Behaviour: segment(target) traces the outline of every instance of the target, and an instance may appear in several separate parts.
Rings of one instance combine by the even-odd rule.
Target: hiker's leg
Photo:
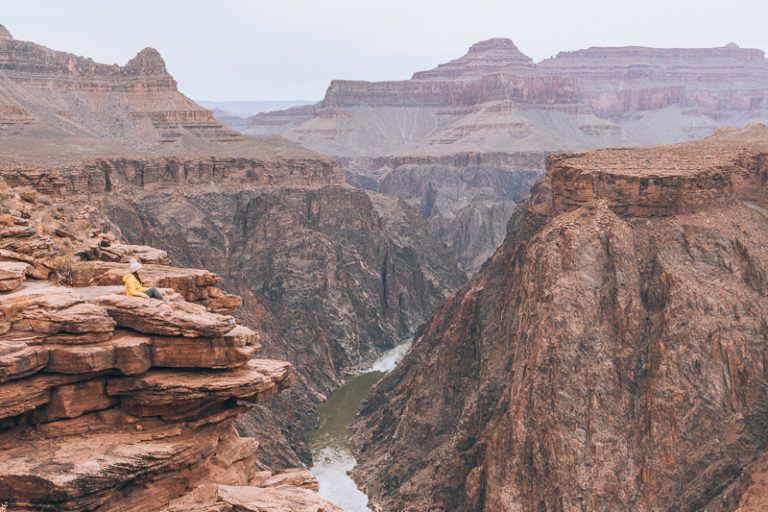
[[[160,291],[157,288],[153,287],[148,289],[145,293],[151,298],[155,299],[164,300],[164,298]]]

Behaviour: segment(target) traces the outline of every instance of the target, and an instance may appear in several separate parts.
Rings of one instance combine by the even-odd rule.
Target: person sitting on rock
[[[143,267],[141,263],[135,259],[131,259],[130,264],[131,273],[124,276],[123,278],[126,288],[126,294],[130,296],[146,298],[151,298],[161,300],[165,300],[165,299],[159,290],[154,287],[147,288],[143,287],[139,272]]]

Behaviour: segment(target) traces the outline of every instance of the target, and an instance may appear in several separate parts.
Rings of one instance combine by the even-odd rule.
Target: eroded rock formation
[[[253,116],[249,134],[282,134],[306,147],[343,158],[354,185],[372,188],[388,180],[382,191],[415,203],[413,185],[425,199],[444,203],[439,211],[428,210],[434,231],[451,249],[467,270],[474,271],[502,243],[498,226],[505,224],[515,207],[507,189],[487,187],[488,177],[507,175],[504,181],[521,184],[512,194],[524,198],[532,183],[524,177],[531,168],[544,169],[544,153],[603,147],[668,143],[708,136],[721,126],[739,126],[768,119],[766,103],[768,63],[762,51],[730,45],[711,49],[597,48],[563,53],[536,64],[507,39],[493,39],[474,44],[465,56],[427,71],[415,72],[411,80],[384,82],[332,81],[321,103]],[[461,164],[468,154],[501,163],[491,166]],[[429,160],[430,164],[407,165],[406,172],[420,176],[403,184],[404,161]],[[476,180],[480,168],[487,178]]]
[[[256,358],[262,335],[238,324],[233,317],[215,312],[235,308],[240,302],[215,288],[220,278],[208,271],[160,266],[152,261],[168,258],[160,251],[124,245],[113,247],[107,238],[85,238],[63,233],[59,227],[47,236],[42,225],[12,213],[0,214],[0,265],[3,289],[0,295],[0,505],[7,511],[179,511],[211,512],[256,510],[330,512],[339,510],[316,494],[317,483],[305,469],[279,473],[265,472],[257,457],[257,441],[238,435],[234,427],[235,419],[254,404],[292,385],[296,376],[294,367],[286,361]],[[115,253],[147,255],[147,283],[162,287],[168,301],[130,297],[115,282],[115,276],[129,272],[127,263],[113,261]],[[82,261],[70,254],[83,245],[92,250],[78,253],[84,257],[105,256],[106,261]],[[6,191],[6,204],[21,204]],[[67,251],[71,258],[65,265],[60,258]],[[68,280],[76,286],[63,286],[57,280]],[[27,209],[22,213],[31,219],[34,212]],[[226,304],[213,300],[227,297]]]
[[[704,141],[663,147],[604,151],[551,159],[547,175],[510,222],[506,241],[475,277],[421,330],[405,360],[374,389],[356,429],[360,463],[354,473],[385,510],[550,511],[585,510],[691,510],[756,512],[765,508],[765,452],[768,435],[765,314],[768,309],[764,276],[768,265],[768,196],[766,192],[768,128],[758,125],[739,130],[722,130]]]
[[[541,176],[540,166],[545,155],[536,153],[467,153],[441,157],[391,157],[342,159],[350,183],[360,188],[371,190],[403,200],[416,209],[429,223],[431,231],[446,244],[463,268],[472,271],[477,270],[501,243],[506,232],[506,224],[517,204],[527,196],[530,188]]]

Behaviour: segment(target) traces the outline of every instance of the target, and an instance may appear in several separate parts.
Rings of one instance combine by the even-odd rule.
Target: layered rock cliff
[[[559,511],[574,510],[658,510],[759,511],[766,506],[764,487],[768,418],[764,354],[768,341],[765,330],[768,199],[765,188],[768,128],[761,125],[721,132],[701,142],[654,148],[612,150],[550,159],[546,176],[511,220],[505,242],[481,270],[417,335],[413,348],[400,365],[376,387],[356,427],[360,464],[354,473],[385,510]]]
[[[25,161],[50,159],[59,164],[65,159],[89,155],[101,157],[132,152],[147,156],[154,152],[202,152],[210,155],[212,151],[240,157],[252,156],[266,146],[222,125],[209,110],[201,107],[178,91],[176,82],[166,69],[165,63],[157,49],[147,48],[141,51],[124,66],[96,63],[91,59],[53,50],[31,42],[14,39],[6,28],[1,27],[3,35],[0,40],[0,158]],[[273,152],[281,151],[302,155],[307,153],[277,137],[266,141]]]
[[[398,198],[415,208],[429,223],[431,231],[448,245],[449,250],[463,267],[469,271],[476,271],[502,242],[506,231],[506,224],[517,204],[527,196],[530,188],[543,174],[538,168],[545,155],[536,153],[509,154],[505,153],[468,153],[441,157],[392,157],[341,159],[347,171],[347,181],[358,187]]]
[[[340,510],[315,494],[317,483],[305,469],[271,473],[258,461],[256,440],[239,436],[233,425],[237,417],[256,403],[290,386],[295,381],[295,368],[286,361],[256,358],[263,337],[226,314],[241,304],[239,299],[216,288],[221,279],[208,271],[161,266],[168,258],[164,252],[146,247],[117,244],[70,210],[65,202],[5,188],[0,216],[0,509],[11,511],[212,511],[255,510],[330,512]],[[162,288],[166,301],[127,296],[117,284],[128,270],[128,257],[145,260],[145,284]]]
[[[473,186],[475,171],[451,163],[470,153],[489,158],[500,153],[510,153],[507,162],[522,154],[543,171],[543,153],[627,145],[669,143],[707,136],[720,126],[737,126],[768,119],[766,104],[768,63],[762,51],[730,45],[708,49],[598,48],[563,53],[536,64],[508,39],[493,39],[474,44],[465,56],[426,71],[415,72],[411,80],[385,82],[333,81],[320,104],[254,116],[248,134],[282,134],[301,145],[354,162],[347,167],[358,185],[381,181],[388,167],[397,168],[397,161],[430,158],[434,163],[421,169],[418,188],[446,202],[454,202],[457,182],[464,193],[458,204],[471,209],[471,216],[452,209],[443,209],[432,218],[433,231],[450,246],[467,270],[474,271],[501,241],[499,236],[466,237],[467,232],[489,233],[488,227],[504,224],[515,207],[506,198],[507,191],[498,188],[490,197],[485,183]],[[410,189],[389,187],[385,192],[403,198],[413,194]],[[506,165],[491,170],[509,175],[522,170],[520,166]],[[521,176],[515,196],[527,196],[529,182]],[[386,168],[372,163],[390,157],[394,162]],[[394,175],[390,185],[401,181]]]

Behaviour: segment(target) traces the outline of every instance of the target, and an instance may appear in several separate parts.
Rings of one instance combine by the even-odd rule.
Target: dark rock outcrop
[[[544,159],[544,154],[469,153],[438,157],[399,157],[359,158],[342,160],[350,183],[360,188],[376,191],[402,200],[417,209],[422,216],[428,220],[432,232],[448,245],[450,251],[466,271],[475,272],[502,242],[506,231],[506,224],[517,204],[527,196],[531,186],[543,175],[539,168]]]

